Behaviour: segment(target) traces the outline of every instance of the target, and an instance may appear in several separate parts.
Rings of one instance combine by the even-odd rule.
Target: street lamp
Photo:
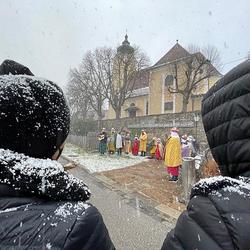
[[[197,129],[198,123],[200,118],[198,114],[195,114],[194,117],[196,131],[195,134],[195,138],[197,142]]]

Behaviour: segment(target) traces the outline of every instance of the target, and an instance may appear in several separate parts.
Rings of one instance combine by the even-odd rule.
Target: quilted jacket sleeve
[[[208,197],[198,196],[194,196],[191,200],[186,211],[182,213],[177,222],[175,229],[170,232],[167,236],[162,246],[162,250],[182,250],[200,249],[205,250],[234,249],[232,242],[225,224],[219,213],[216,208],[213,204]]]
[[[70,250],[74,249],[75,250],[93,250],[91,249],[100,250],[116,250],[111,240],[107,229],[105,225],[102,217],[98,210],[93,205],[86,210],[84,214],[79,217],[76,221],[69,235],[68,236],[63,249]]]

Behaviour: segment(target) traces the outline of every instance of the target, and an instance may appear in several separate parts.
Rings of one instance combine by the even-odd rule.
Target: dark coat
[[[4,184],[0,184],[0,249],[38,249],[66,249],[70,250],[85,249],[97,249],[101,250],[105,249],[109,250],[114,248],[100,213],[95,207],[87,203],[72,201],[67,202],[63,201],[58,202],[40,199],[33,197],[24,197],[13,190],[5,187]]]
[[[195,250],[220,250],[218,249],[231,250],[237,249],[246,250],[250,250],[250,184],[247,183],[250,179],[238,180],[227,177],[214,177],[202,181],[193,188],[191,198],[186,211],[182,213],[177,222],[175,229],[170,232],[167,236],[162,247],[162,250]]]
[[[0,237],[0,249],[67,249],[72,250],[89,249],[110,250],[114,248],[101,215],[97,209],[85,201],[90,197],[90,192],[88,188],[83,182],[64,172],[61,165],[55,161],[38,159],[32,158],[6,150],[0,149]]]
[[[202,115],[203,123],[210,148],[214,158],[220,167],[221,173],[226,176],[235,177],[250,170],[250,157],[249,153],[250,145],[250,96],[250,59],[231,70],[212,87],[203,98],[202,109]]]
[[[234,68],[216,83],[203,98],[202,109],[203,123],[210,148],[214,158],[218,164],[222,174],[230,177],[217,177],[206,179],[200,182],[193,188],[190,201],[186,211],[182,213],[177,222],[175,229],[170,232],[164,242],[162,249],[178,250],[183,249],[187,250],[192,249],[212,250],[221,249],[229,250],[234,249],[240,249],[245,250],[250,249],[250,152],[250,88],[250,59]]]

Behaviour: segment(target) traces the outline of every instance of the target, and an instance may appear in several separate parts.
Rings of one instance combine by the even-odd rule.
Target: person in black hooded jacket
[[[108,250],[115,249],[109,235],[100,213],[94,206],[86,202],[90,197],[90,190],[82,181],[65,172],[61,164],[56,161],[59,157],[62,151],[64,143],[69,131],[70,116],[68,107],[62,91],[57,85],[50,81],[35,77],[27,67],[10,60],[5,60],[0,67],[0,226],[0,249],[91,249]]]
[[[204,127],[209,145],[214,158],[219,166],[222,176],[209,178],[202,180],[195,185],[192,190],[189,204],[186,211],[181,214],[177,222],[175,229],[168,234],[163,244],[162,249],[179,250],[183,249],[187,250],[191,249],[212,250],[222,249],[229,250],[238,249],[245,250],[250,249],[250,152],[250,60],[247,60],[230,71],[213,86],[203,98],[202,107],[202,115]]]

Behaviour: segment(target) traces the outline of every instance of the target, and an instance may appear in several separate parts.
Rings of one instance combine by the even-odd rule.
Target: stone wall
[[[145,129],[149,136],[149,138],[156,137],[165,138],[165,134],[169,134],[170,129],[175,126],[178,127],[181,135],[185,133],[190,134],[196,137],[197,133],[197,141],[201,144],[202,148],[207,147],[207,142],[202,123],[200,112],[186,112],[188,113],[165,114],[144,116],[132,118],[122,118],[118,120],[113,119],[107,120],[86,122],[77,120],[77,127],[73,122],[71,130],[71,134],[80,135],[87,135],[88,132],[96,132],[96,134],[104,127],[109,132],[113,128],[120,130],[129,131],[133,134],[140,134],[140,129]],[[200,117],[197,123],[194,119],[195,115]]]

